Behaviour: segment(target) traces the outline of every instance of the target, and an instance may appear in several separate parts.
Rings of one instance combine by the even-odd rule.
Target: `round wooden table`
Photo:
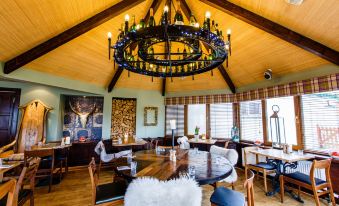
[[[137,161],[137,170],[135,174],[131,174],[131,170],[118,170],[117,167],[124,166],[130,166],[127,162],[127,158],[123,158],[117,159],[114,163],[114,168],[115,172],[122,176],[129,181],[130,181],[137,177],[151,176],[161,180],[167,180],[179,177],[179,173],[188,172],[189,166],[195,166],[195,180],[201,185],[208,184],[212,184],[223,179],[224,179],[230,175],[232,171],[232,166],[227,164],[217,163],[217,159],[221,160],[224,158],[219,155],[208,153],[210,152],[199,151],[198,153],[192,150],[185,150],[177,149],[176,154],[177,158],[176,162],[170,161],[169,156],[169,151],[162,152],[158,153],[154,150],[149,150],[139,151],[135,153],[132,161]]]

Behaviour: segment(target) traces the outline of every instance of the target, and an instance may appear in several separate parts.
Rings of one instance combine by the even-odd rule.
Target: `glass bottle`
[[[154,59],[154,49],[152,45],[149,49],[148,53],[149,59]]]
[[[215,26],[215,33],[218,37],[220,34],[218,27],[218,23],[216,23]]]
[[[133,23],[130,29],[130,32],[136,32],[136,28],[135,15],[133,15]]]
[[[150,17],[148,23],[148,27],[151,27],[156,26],[156,25],[153,12],[153,8],[151,8],[150,11]]]
[[[178,3],[178,8],[174,17],[174,24],[177,25],[184,25],[184,21],[183,16],[181,11],[180,2],[179,0]]]
[[[141,19],[139,25],[140,25],[140,29],[142,29],[146,27],[145,24],[145,20],[143,19]]]
[[[214,20],[212,20],[211,27],[211,31],[212,33],[216,33],[216,29]]]
[[[184,45],[183,56],[184,61],[185,60],[187,56],[187,51],[185,46]]]
[[[190,26],[195,26],[196,24],[196,20],[194,15],[192,14],[194,13],[191,13],[190,18]]]

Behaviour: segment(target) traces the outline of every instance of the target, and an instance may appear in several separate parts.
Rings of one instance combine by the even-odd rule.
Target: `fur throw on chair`
[[[180,146],[180,149],[190,149],[190,145],[188,141],[188,138],[185,136],[178,138],[177,141]]]
[[[104,162],[109,162],[116,158],[119,158],[125,155],[133,153],[132,152],[132,150],[121,151],[121,152],[111,154],[107,154],[106,152],[104,143],[101,140],[96,146],[94,150],[99,155],[101,160]]]
[[[217,147],[219,146],[212,145],[210,149],[210,153],[215,154],[222,156],[227,159],[228,163],[232,165],[233,169],[232,168],[232,173],[230,176],[223,180],[221,181],[224,181],[228,183],[231,183],[237,181],[237,173],[234,167],[236,164],[238,160],[238,154],[236,150],[232,149],[228,149],[221,147]]]
[[[136,179],[128,186],[124,201],[125,206],[201,206],[202,200],[202,191],[195,180],[187,178],[183,178],[175,179],[167,181],[159,181],[158,179],[146,177]]]

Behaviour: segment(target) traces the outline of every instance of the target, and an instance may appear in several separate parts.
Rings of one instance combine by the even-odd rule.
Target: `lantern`
[[[286,144],[285,128],[284,119],[283,117],[279,117],[278,114],[280,110],[279,106],[277,105],[273,105],[272,108],[273,113],[270,117],[270,133],[272,142],[272,146],[275,147],[282,148],[282,143]]]

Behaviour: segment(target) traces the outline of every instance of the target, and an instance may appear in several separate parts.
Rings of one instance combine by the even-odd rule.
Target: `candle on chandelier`
[[[107,33],[108,41],[108,51],[109,49],[108,56],[109,54],[109,59],[110,61],[111,51],[111,43],[112,33],[110,32]]]
[[[164,19],[166,25],[168,22],[168,17],[169,7],[166,5],[164,8]]]
[[[124,27],[125,35],[128,31],[129,25],[129,20],[130,18],[128,14],[126,14],[125,17],[125,29]]]
[[[228,43],[228,47],[229,55],[231,55],[231,29],[228,29],[227,32]]]
[[[206,11],[205,15],[207,26],[209,32],[210,30],[210,21],[211,13],[208,11]]]

